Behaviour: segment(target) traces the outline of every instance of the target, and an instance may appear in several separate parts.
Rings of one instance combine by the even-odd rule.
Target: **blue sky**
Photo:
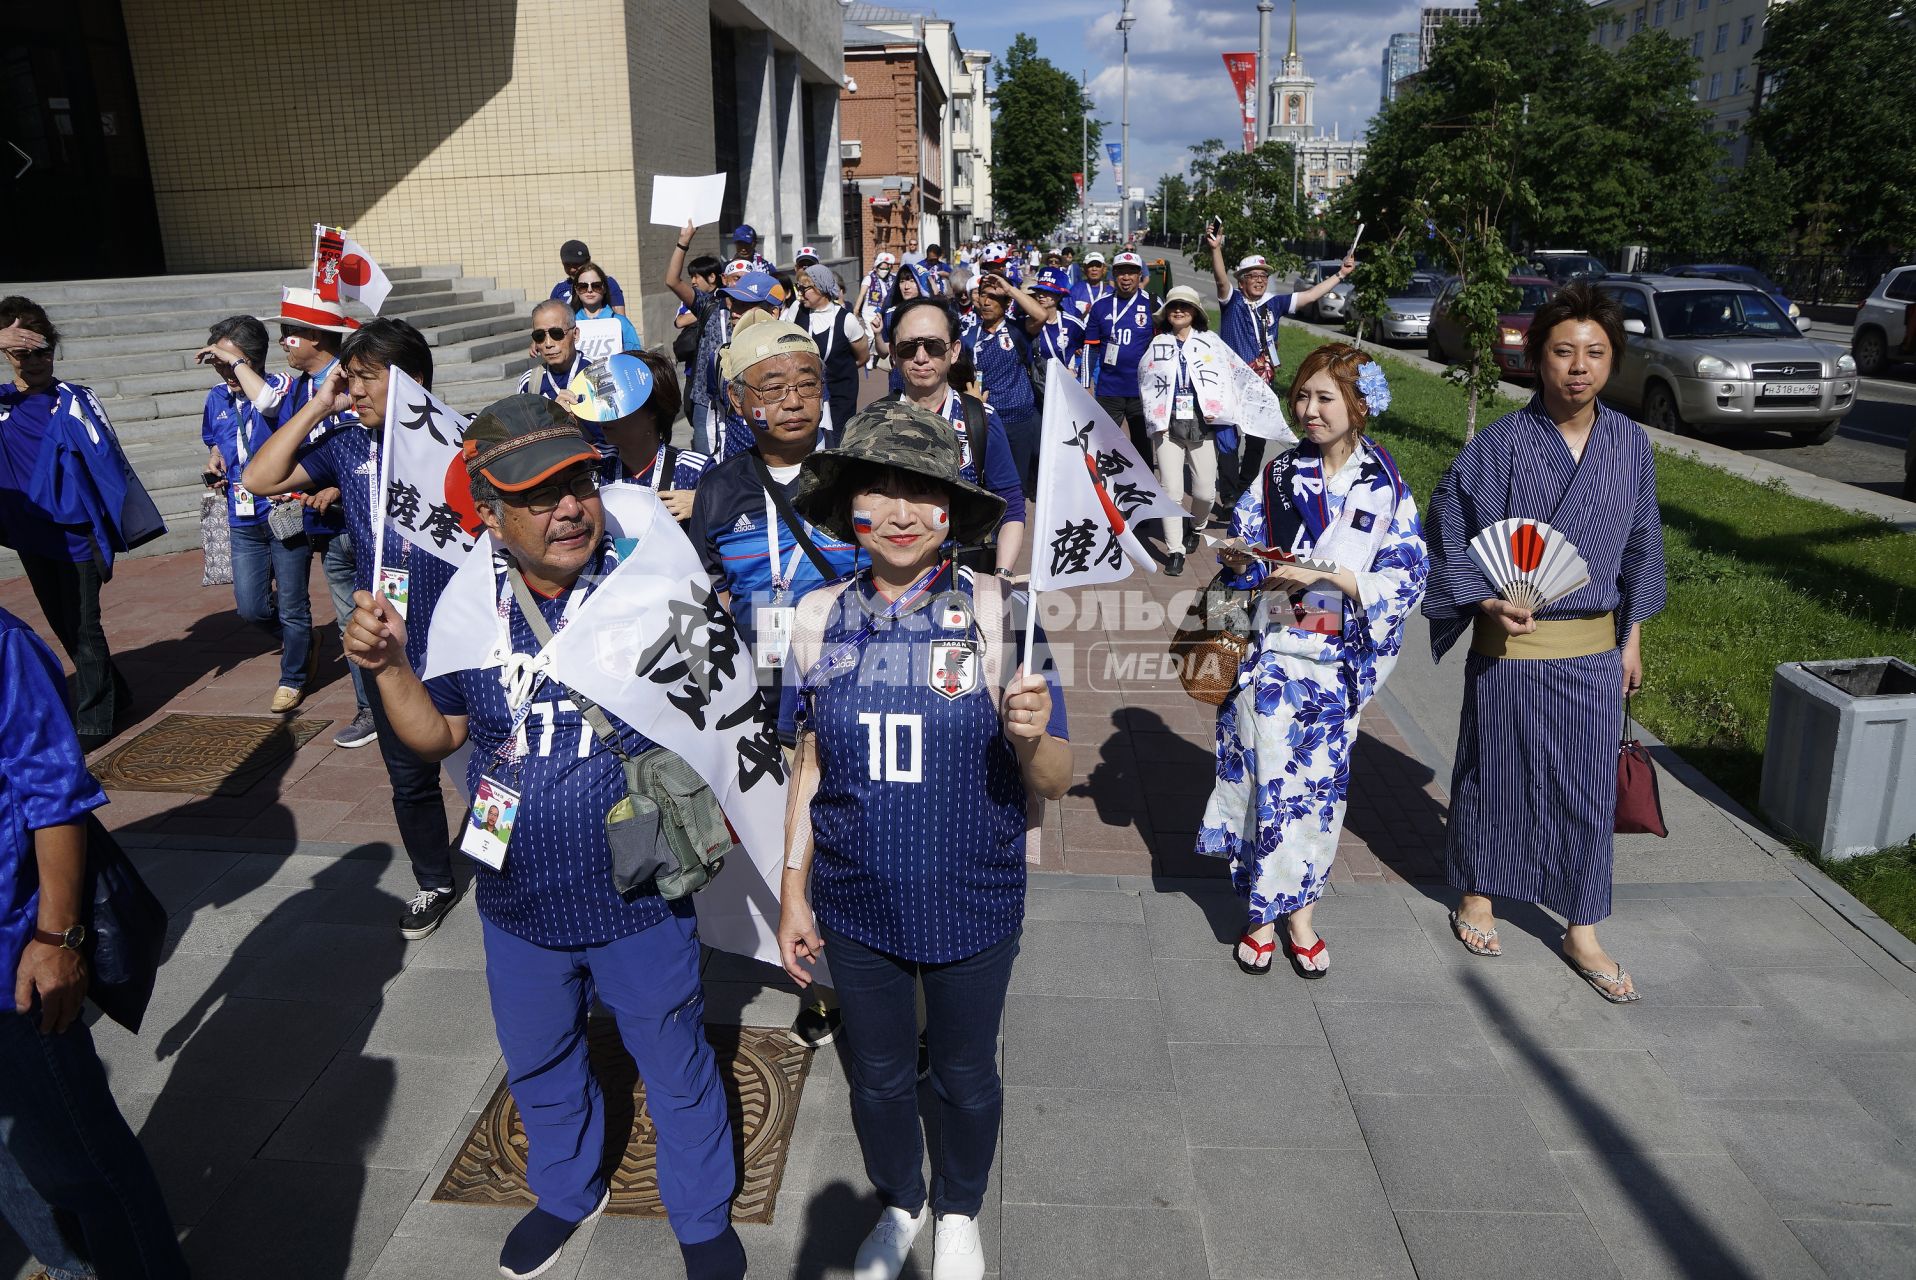
[[[1221,53],[1256,50],[1257,0],[1134,0],[1130,66],[1132,183],[1149,186],[1161,172],[1181,170],[1188,146],[1211,136],[1233,143],[1242,137],[1231,85]],[[1019,31],[1034,36],[1043,55],[1072,74],[1088,71],[1100,118],[1111,122],[1104,136],[1115,141],[1120,117],[1120,39],[1114,27],[1121,7],[1117,0],[891,0],[902,7],[932,9],[953,21],[961,45],[1002,54]],[[1346,137],[1361,132],[1378,103],[1381,54],[1391,32],[1415,30],[1419,5],[1409,0],[1298,0],[1299,43],[1306,70],[1317,82],[1315,121],[1327,130],[1336,122]],[[1288,30],[1289,0],[1278,0],[1271,21],[1272,62],[1283,56]],[[1103,165],[1094,195],[1107,200],[1116,196],[1108,165]]]

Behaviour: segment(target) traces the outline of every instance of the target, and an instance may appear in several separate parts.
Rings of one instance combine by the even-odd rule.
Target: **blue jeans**
[[[997,1070],[997,1044],[1012,964],[1019,950],[1017,932],[971,957],[945,964],[922,964],[883,954],[831,929],[822,929],[846,1033],[853,1116],[868,1174],[883,1204],[915,1213],[926,1203],[922,1134],[917,1102],[916,985],[923,982],[932,1085],[939,1098],[940,1140],[930,1197],[935,1212],[977,1216],[984,1201],[1002,1116],[1002,1083]]]
[[[86,1025],[77,1021],[64,1034],[44,1034],[37,1029],[38,1011],[25,1015],[0,1008],[0,1142],[44,1207],[15,1216],[21,1182],[0,1176],[9,1221],[70,1224],[74,1242],[60,1266],[68,1270],[81,1252],[103,1280],[185,1280],[188,1274],[161,1191],[145,1153],[116,1106]],[[44,1266],[54,1267],[57,1260],[38,1253],[43,1241],[22,1233]]]
[[[0,1143],[0,1218],[10,1225],[27,1250],[52,1280],[93,1280],[97,1273],[83,1255],[77,1224],[57,1213],[32,1185],[25,1172],[4,1145]]]
[[[587,1017],[595,995],[611,1012],[644,1083],[647,1111],[657,1131],[659,1189],[672,1229],[683,1246],[700,1244],[731,1235],[730,1210],[737,1177],[729,1116],[714,1054],[704,1035],[700,953],[695,920],[689,909],[645,930],[607,943],[565,947],[540,947],[483,920],[487,978],[494,1020],[511,1091],[527,1136],[527,1183],[544,1211],[574,1223],[590,1215],[606,1189],[601,1172],[605,1120],[602,1092],[587,1063]]]
[[[303,534],[287,541],[275,537],[267,523],[230,527],[234,594],[239,615],[282,642],[280,686],[302,690],[313,643],[308,581],[312,551]]]
[[[355,562],[349,533],[342,532],[320,537],[314,545],[320,557],[337,617],[339,631],[343,644],[346,626],[354,608]],[[363,713],[369,710],[364,674],[358,666],[348,663],[355,690],[357,710]]]

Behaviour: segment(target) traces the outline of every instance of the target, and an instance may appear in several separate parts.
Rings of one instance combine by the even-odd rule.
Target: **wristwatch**
[[[1000,567],[994,570],[995,576],[1008,581],[1014,579],[1015,575],[1014,570],[1008,567]]]
[[[87,938],[87,930],[84,924],[75,924],[61,932],[52,932],[37,928],[33,929],[32,940],[48,945],[74,951],[80,950]]]

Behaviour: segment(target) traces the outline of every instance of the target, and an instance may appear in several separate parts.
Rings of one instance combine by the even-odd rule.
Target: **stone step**
[[[225,315],[242,312],[265,316],[276,312],[280,296],[279,285],[264,287],[250,286],[216,292],[168,294],[164,296],[126,297],[89,301],[41,302],[63,332],[75,321],[144,315],[159,310],[222,311]],[[396,281],[385,304],[385,314],[399,313],[408,302],[455,287],[457,282],[449,276]],[[292,286],[298,279],[290,276],[281,282]]]
[[[214,294],[250,289],[271,289],[275,294],[282,283],[294,283],[302,276],[302,268],[293,267],[252,271],[94,279],[90,280],[0,283],[0,293],[24,295],[51,309],[56,303],[104,301],[131,298],[160,298]],[[458,278],[463,270],[457,264],[386,266],[387,277],[396,284],[405,281],[436,278]]]
[[[278,294],[254,296],[246,307],[218,306],[83,318],[65,321],[50,307],[48,312],[65,339],[107,339],[164,332],[191,335],[195,340],[188,350],[203,344],[206,328],[213,322],[240,311],[270,315],[276,310]],[[457,292],[445,291],[431,292],[387,301],[386,316],[404,318],[423,328],[417,317],[479,302],[501,302],[515,296],[502,291],[473,289]],[[183,300],[169,300],[168,306]]]

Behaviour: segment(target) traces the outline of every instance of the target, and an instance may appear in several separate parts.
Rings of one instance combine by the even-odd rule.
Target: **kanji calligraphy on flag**
[[[1128,577],[1135,563],[1154,573],[1156,564],[1132,531],[1137,520],[1187,514],[1166,496],[1128,438],[1056,359],[1048,361],[1045,403],[1040,436],[1030,583],[1032,591],[1107,583]]]
[[[337,302],[349,298],[358,300],[377,315],[392,288],[390,279],[363,247],[340,229],[314,224],[315,239],[313,288],[322,300]]]
[[[1294,444],[1297,439],[1287,423],[1278,394],[1223,342],[1208,334],[1181,342],[1169,333],[1154,336],[1139,364],[1138,381],[1149,433],[1156,434],[1169,429],[1180,387],[1192,394],[1207,426],[1234,426],[1247,435]]]
[[[651,489],[621,484],[601,491],[600,499],[619,562],[595,587],[570,624],[560,630],[533,661],[535,670],[600,706],[651,741],[680,755],[710,786],[746,854],[728,858],[721,873],[694,897],[702,940],[711,946],[779,964],[776,930],[784,849],[785,761],[776,730],[776,712],[760,691],[749,649],[687,539]],[[504,665],[505,656],[496,650],[496,584],[490,534],[484,534],[441,596],[430,621],[424,680],[451,671]]]
[[[389,371],[383,463],[386,470],[384,516],[394,532],[416,547],[455,565],[467,558],[484,527],[471,496],[461,447],[470,421],[447,406],[395,365]]]

